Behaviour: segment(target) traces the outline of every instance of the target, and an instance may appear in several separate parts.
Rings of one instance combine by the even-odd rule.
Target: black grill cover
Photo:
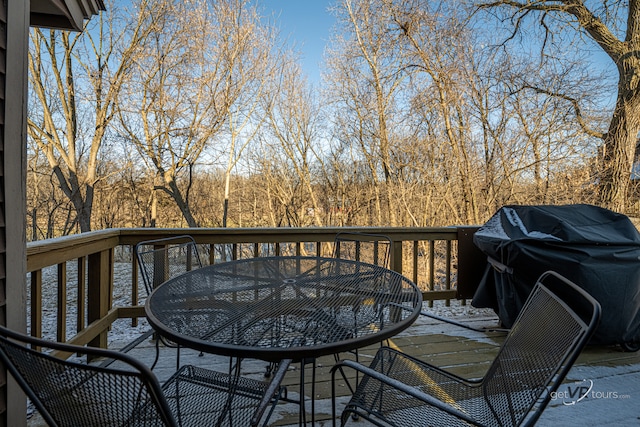
[[[601,322],[591,342],[601,344],[631,343],[640,341],[640,233],[626,216],[598,207],[584,204],[556,206],[504,206],[474,234],[474,242],[488,257],[489,263],[494,267],[487,270],[472,301],[473,306],[493,308],[504,326],[511,327],[537,279],[544,271],[553,270],[573,281],[597,299],[603,308]]]

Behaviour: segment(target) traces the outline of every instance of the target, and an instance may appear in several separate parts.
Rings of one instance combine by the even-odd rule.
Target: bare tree
[[[413,79],[412,102],[414,107],[437,120],[426,119],[422,124],[431,127],[435,137],[430,143],[436,143],[441,151],[445,167],[442,172],[455,187],[448,185],[456,192],[447,196],[464,222],[478,223],[480,219],[480,197],[476,182],[479,163],[476,149],[472,142],[472,116],[467,100],[470,93],[470,84],[474,78],[472,64],[474,53],[463,20],[465,15],[459,16],[454,5],[449,2],[436,2],[421,0],[384,0],[389,13],[389,30],[397,34],[399,45]]]
[[[113,117],[113,108],[124,81],[138,45],[147,33],[152,15],[144,0],[139,4],[138,13],[128,25],[123,25],[123,19],[117,15],[118,9],[114,6],[107,17],[104,11],[98,19],[92,20],[82,33],[74,33],[33,29],[31,35],[32,40],[29,59],[30,87],[34,94],[34,101],[29,110],[28,125],[28,134],[38,145],[47,158],[49,166],[55,174],[61,189],[74,206],[76,214],[76,220],[81,232],[90,230],[95,185],[101,178],[97,173],[99,154],[107,128]]]
[[[400,93],[405,78],[403,58],[397,52],[398,35],[388,31],[389,12],[384,0],[367,1],[359,0],[343,0],[333,9],[337,15],[341,34],[335,37],[328,63],[332,96],[337,115],[336,119],[339,132],[338,139],[358,150],[358,155],[368,166],[369,178],[376,192],[376,205],[377,217],[374,221],[378,224],[397,225],[396,208],[392,191],[397,172],[392,160],[396,132],[402,128],[399,109],[403,108]]]
[[[124,138],[135,146],[149,170],[154,174],[150,225],[155,226],[159,190],[168,195],[179,208],[188,226],[195,228],[198,224],[189,206],[191,179],[196,161],[209,142],[211,137],[218,133],[224,121],[225,88],[220,84],[226,73],[219,62],[209,62],[209,38],[212,32],[206,2],[193,1],[185,2],[168,0],[156,2],[156,22],[149,36],[141,45],[132,71],[131,82],[120,98],[118,110]]]
[[[275,169],[290,168],[304,196],[299,199],[304,205],[296,207],[312,218],[312,224],[316,226],[324,225],[322,214],[323,208],[317,184],[322,177],[322,158],[321,129],[322,114],[318,100],[314,95],[314,90],[308,83],[294,57],[282,61],[282,68],[275,74],[274,87],[270,92],[272,95],[266,107],[269,128],[264,143],[276,145],[266,152],[280,153],[281,157],[274,155],[271,161]]]
[[[126,138],[135,145],[150,171],[156,174],[152,206],[154,211],[158,198],[158,191],[168,195],[178,206],[188,226],[197,227],[200,223],[192,211],[190,199],[195,171],[203,153],[214,157],[227,155],[225,194],[225,213],[229,193],[230,175],[245,147],[252,139],[260,120],[255,118],[256,108],[264,90],[266,79],[270,77],[271,34],[261,23],[256,7],[247,0],[227,0],[211,2],[204,0],[181,1],[166,0],[155,3],[162,9],[153,32],[144,45],[136,62],[136,69],[131,86],[120,102],[121,122]],[[150,224],[155,226],[155,214]]]
[[[598,5],[594,2],[587,3],[581,0],[542,0],[532,1],[499,0],[476,2],[478,9],[502,13],[503,22],[511,23],[511,32],[504,41],[505,46],[530,24],[541,28],[541,38],[535,42],[540,46],[542,63],[559,57],[566,58],[569,51],[595,45],[610,58],[618,71],[617,97],[606,132],[595,130],[583,115],[584,106],[575,95],[564,88],[529,85],[529,89],[563,100],[573,108],[576,121],[582,126],[584,132],[603,141],[603,160],[599,176],[600,203],[613,210],[624,211],[627,203],[629,182],[640,129],[640,60],[637,53],[640,48],[640,2],[634,0],[628,1],[603,2]]]
[[[72,231],[75,222],[69,214],[73,209],[69,201],[61,191],[52,172],[48,167],[46,158],[44,157],[35,143],[31,143],[28,156],[27,167],[27,226],[28,238],[33,241],[65,235]]]
[[[264,98],[269,97],[274,88],[270,83],[280,72],[280,54],[282,50],[278,42],[278,33],[275,28],[263,20],[257,7],[246,0],[233,0],[224,2],[217,2],[214,7],[215,15],[223,28],[228,28],[220,45],[219,54],[228,71],[225,85],[228,89],[226,118],[228,143],[225,176],[222,226],[227,227],[229,211],[231,176],[245,150],[256,137],[265,119],[266,112],[262,107]]]

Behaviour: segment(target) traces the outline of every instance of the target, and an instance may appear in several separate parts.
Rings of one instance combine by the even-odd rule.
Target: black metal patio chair
[[[121,352],[46,341],[28,336],[0,326],[0,360],[36,407],[47,424],[51,426],[190,426],[265,426],[284,390],[280,384],[291,361],[283,361],[269,383],[220,373],[189,365],[183,366],[162,385],[148,367],[129,355]],[[108,367],[65,359],[68,354],[88,355],[92,358],[107,358],[115,360]]]
[[[385,235],[372,233],[352,232],[341,232],[336,234],[334,241],[334,246],[333,257],[336,258],[369,263],[386,268],[391,268],[391,239]],[[348,380],[346,375],[342,372],[344,380],[352,393],[354,388]],[[350,352],[354,356],[356,361],[360,360],[357,349]],[[334,358],[337,363],[341,358],[341,354],[335,354]],[[356,384],[359,379],[356,375]]]
[[[146,291],[149,294],[158,286],[169,279],[183,273],[202,267],[202,263],[200,258],[195,240],[190,235],[183,235],[144,241],[137,243],[134,250],[140,271]]]
[[[181,235],[164,238],[142,241],[135,245],[134,251],[147,296],[158,286],[177,275],[202,267],[202,263],[199,254],[196,243],[192,236],[186,235]],[[153,330],[149,330],[127,345],[122,351],[128,351],[155,334]],[[161,337],[160,340],[165,346],[177,348],[176,366],[180,366],[180,350],[178,345]],[[156,356],[160,355],[158,347]],[[158,361],[157,357],[152,369]]]
[[[148,295],[158,286],[170,279],[179,275],[199,268],[203,266],[196,242],[191,235],[180,235],[164,238],[142,241],[137,244],[134,249],[145,288]],[[229,363],[229,374],[240,375],[240,367],[241,363],[240,359],[230,358]],[[160,336],[160,340],[165,346],[177,348],[176,366],[180,367],[180,346]],[[137,346],[141,342],[153,335],[154,331],[150,330],[128,345],[127,349]],[[277,368],[276,363],[271,363],[265,373],[266,378]],[[152,367],[157,363],[159,355],[159,348],[157,347],[156,359]]]
[[[365,262],[381,266],[386,268],[390,268],[390,261],[391,241],[389,237],[384,235],[378,234],[354,232],[339,232],[334,239],[334,247],[333,258],[346,259]]]
[[[391,252],[392,244],[391,239],[387,236],[382,234],[353,232],[340,232],[334,237],[333,257],[336,258],[360,261],[382,266],[386,268],[391,268]],[[479,332],[507,331],[506,329],[498,327],[477,328],[456,320],[438,315],[424,310],[421,315],[443,322],[474,331]]]
[[[363,417],[378,426],[452,426],[456,425],[505,426],[534,425],[593,333],[600,318],[600,306],[596,300],[570,281],[554,272],[546,272],[540,277],[491,365],[481,379],[466,379],[388,347],[379,348],[369,368],[350,360],[341,361],[332,368],[332,404],[335,426],[336,404],[336,370],[350,366],[364,376],[341,415],[341,425],[346,424],[351,415]]]

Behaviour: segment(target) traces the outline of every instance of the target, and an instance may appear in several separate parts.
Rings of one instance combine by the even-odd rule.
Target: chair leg
[[[179,370],[180,368],[180,346],[181,345],[177,344],[176,351],[176,370]]]
[[[230,357],[229,360],[229,366],[228,371],[229,375],[240,375],[241,369],[241,363],[242,359],[238,358]]]
[[[160,340],[156,338],[155,343],[155,348],[156,352],[154,360],[150,368],[152,370],[154,369],[159,360],[160,352],[160,347],[159,349],[160,344]]]
[[[277,363],[271,362],[265,368],[264,378],[269,378],[273,372],[277,369]]]
[[[352,395],[353,394],[359,382],[359,372],[355,373],[356,377],[354,386],[352,386],[346,375],[346,374],[342,366],[339,366],[338,370],[339,370],[342,377],[350,391]],[[356,362],[359,362],[359,356],[357,348],[354,352],[355,356]],[[334,358],[336,362],[336,363],[340,361],[340,358],[338,354],[334,354]]]
[[[269,384],[268,388],[256,410],[250,424],[252,427],[258,425],[260,419],[266,410],[267,406],[271,406],[270,410],[263,423],[263,427],[266,427],[271,416],[275,409],[277,402],[282,398],[287,399],[287,389],[281,385],[284,378],[292,361],[291,359],[286,359],[277,363],[273,363],[276,367],[273,378]]]

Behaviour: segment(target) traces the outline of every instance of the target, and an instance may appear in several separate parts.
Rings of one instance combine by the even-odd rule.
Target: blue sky
[[[262,4],[267,14],[273,12],[280,28],[282,37],[295,41],[298,48],[302,53],[303,66],[311,82],[318,82],[320,78],[320,67],[324,49],[329,40],[330,30],[334,23],[334,19],[327,9],[335,0],[262,0]]]
[[[264,8],[264,13],[268,15],[272,13],[280,29],[282,37],[296,43],[297,48],[302,54],[302,66],[312,84],[320,81],[320,68],[322,64],[322,56],[329,39],[331,29],[335,22],[335,18],[328,12],[328,8],[337,2],[334,0],[260,0],[259,4]],[[615,76],[615,70],[609,60],[599,48],[595,48],[591,54],[594,65],[599,69],[607,69],[609,74]]]

